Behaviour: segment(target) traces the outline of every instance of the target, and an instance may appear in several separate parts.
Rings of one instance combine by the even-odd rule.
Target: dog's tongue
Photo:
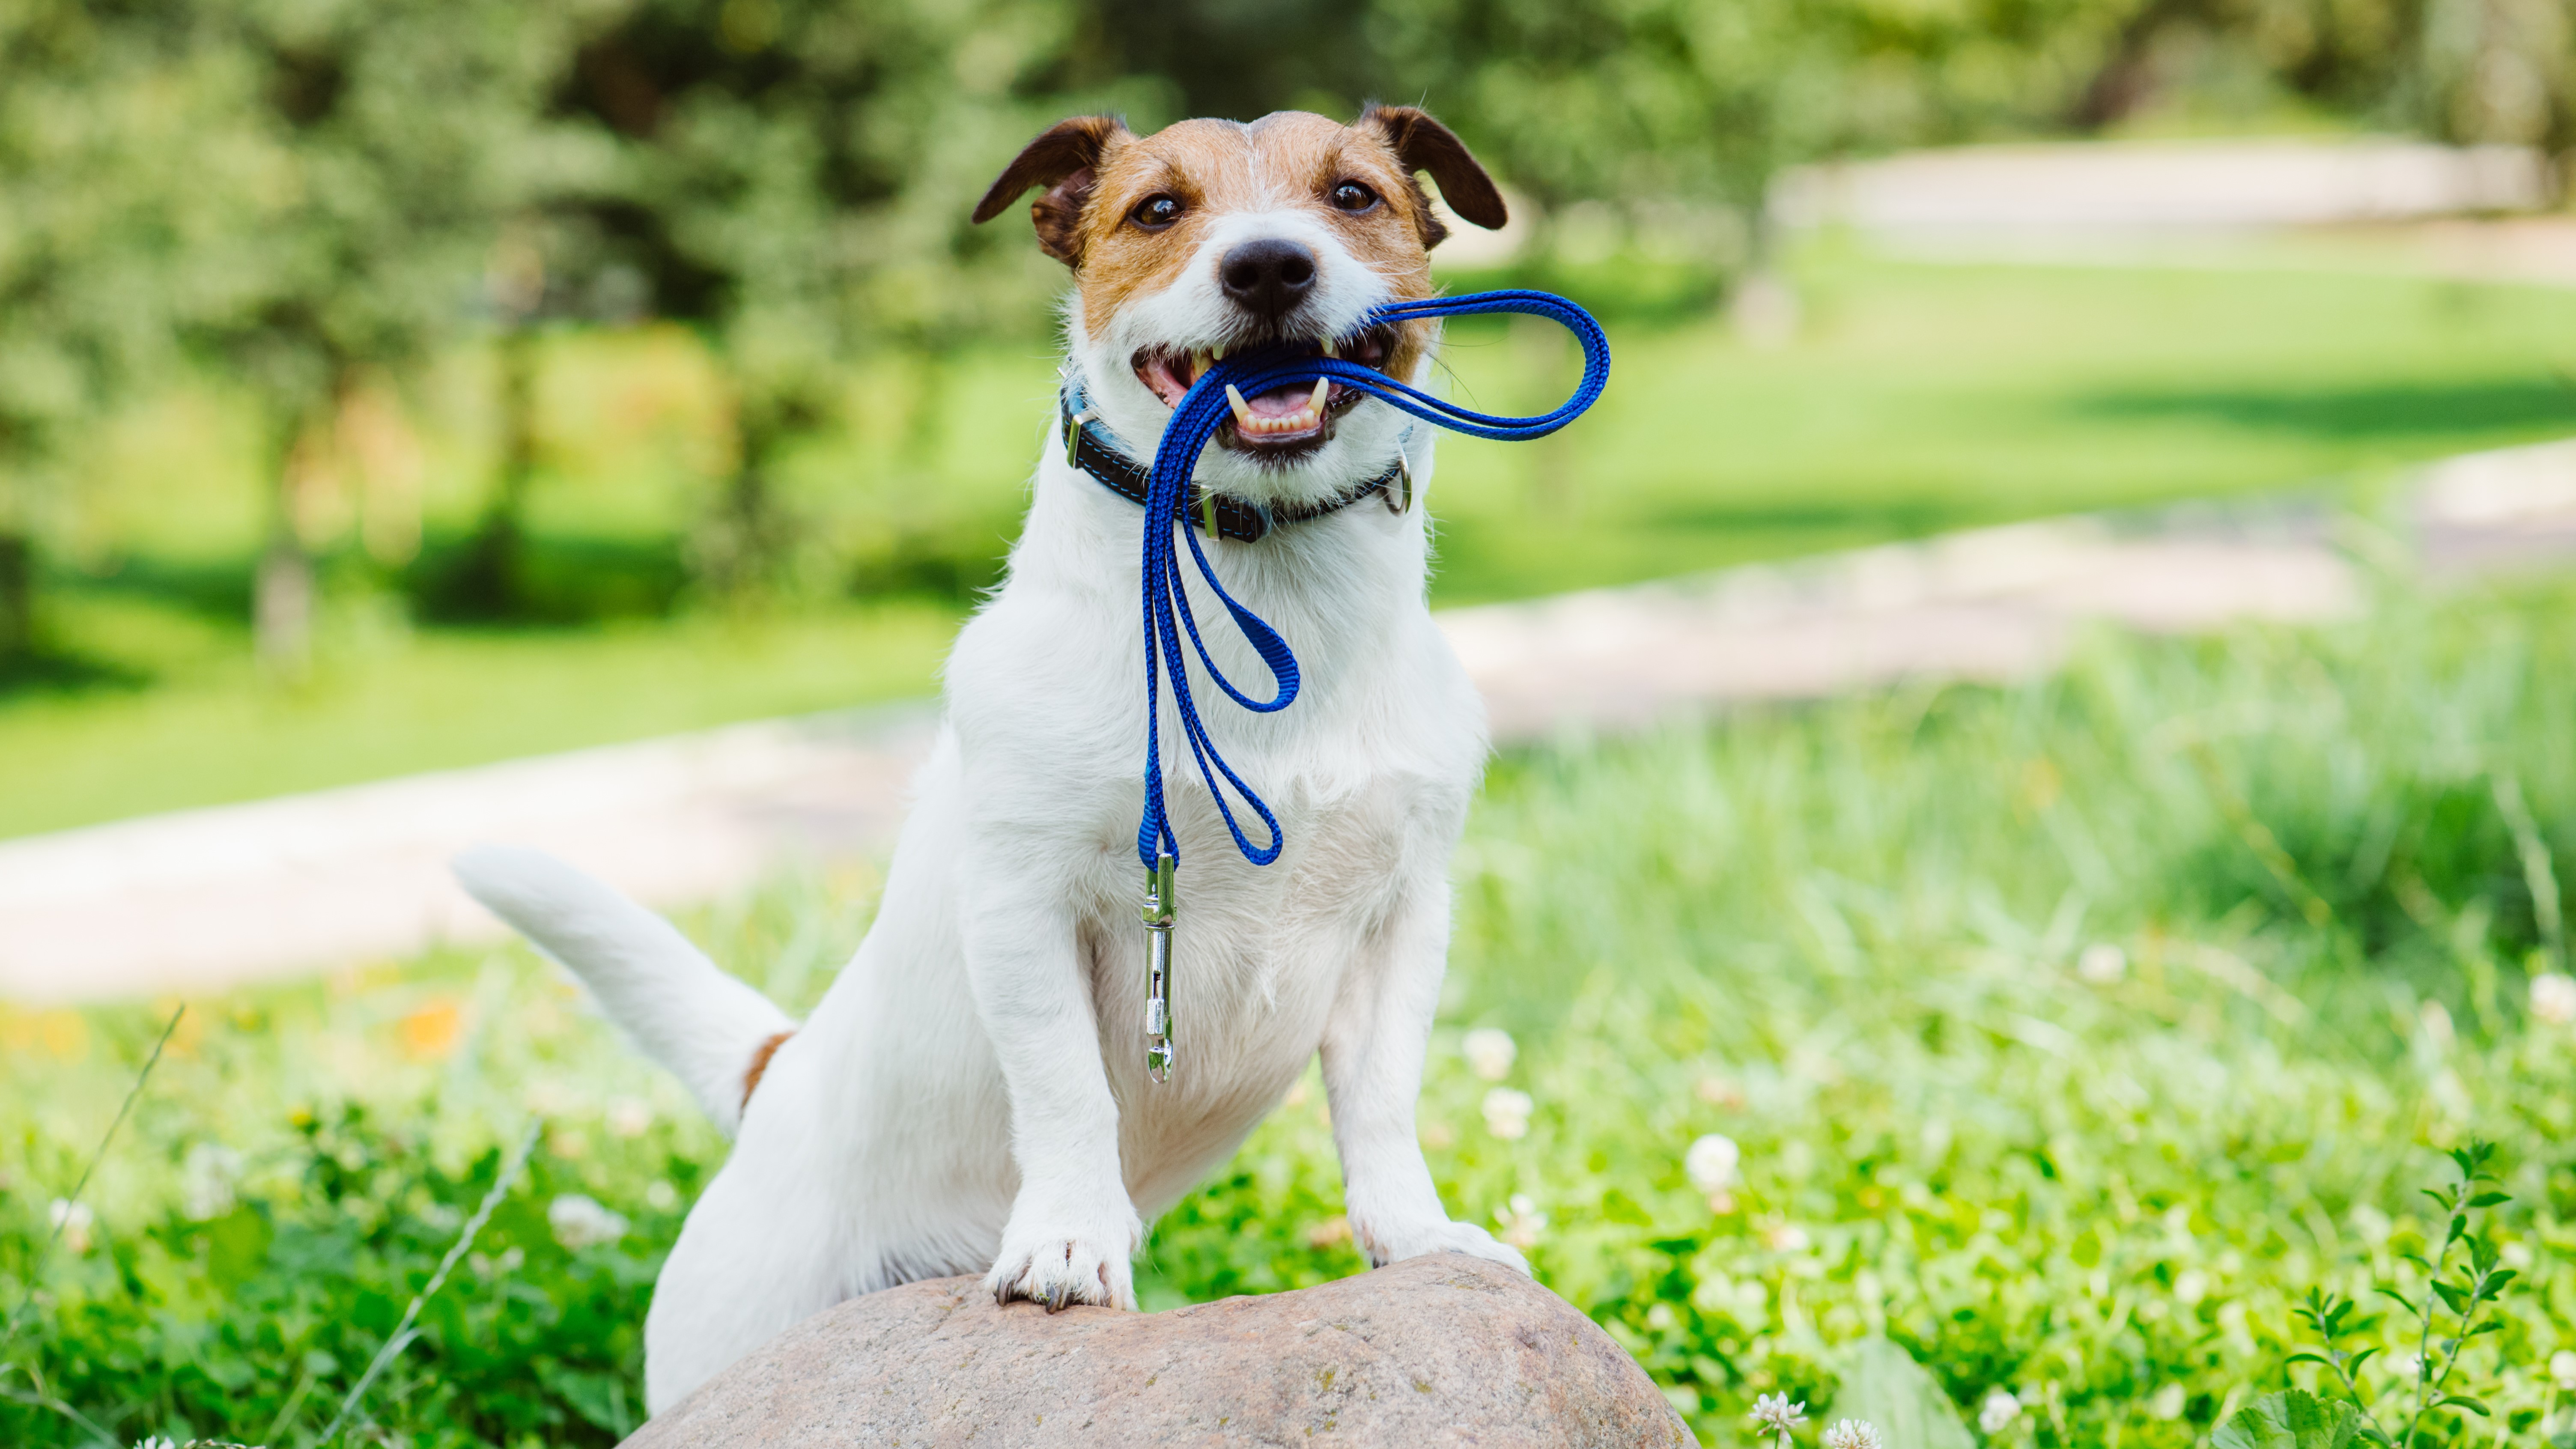
[[[1293,384],[1246,399],[1251,413],[1263,417],[1283,417],[1303,411],[1312,393],[1312,385]]]

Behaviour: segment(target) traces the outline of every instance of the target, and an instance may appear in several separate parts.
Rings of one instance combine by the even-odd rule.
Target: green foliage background
[[[249,605],[271,668],[293,679],[310,669],[317,602],[391,592],[422,616],[523,620],[615,607],[565,587],[565,561],[536,555],[526,519],[539,334],[665,321],[694,330],[716,364],[729,441],[719,486],[661,546],[677,576],[718,599],[975,585],[982,544],[918,535],[870,552],[814,532],[792,500],[796,449],[851,419],[850,381],[891,356],[936,378],[961,347],[1034,338],[1056,273],[1008,226],[978,232],[963,220],[973,196],[1026,136],[1068,110],[1119,108],[1149,127],[1186,113],[1245,116],[1297,104],[1348,114],[1368,95],[1427,101],[1536,208],[1529,274],[1616,308],[1620,293],[1561,267],[1555,222],[1577,215],[1678,275],[1668,293],[1701,308],[1742,269],[1769,265],[1764,189],[1780,167],[1830,154],[1979,136],[2097,130],[2139,116],[2386,126],[2449,138],[2569,146],[2576,37],[2567,0],[1950,0],[1491,0],[1246,6],[1220,0],[598,0],[544,7],[339,0],[19,0],[0,14],[0,682],[80,673],[80,642],[37,607],[67,562],[115,554],[87,500],[120,465],[99,446],[103,426],[192,379],[214,381],[255,434],[270,504]],[[471,536],[420,549],[397,528],[353,552],[330,489],[366,462],[372,414],[422,391],[442,358],[485,345],[500,350],[489,505]]]

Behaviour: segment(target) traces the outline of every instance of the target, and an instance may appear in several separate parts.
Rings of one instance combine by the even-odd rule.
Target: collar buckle
[[[1093,411],[1087,407],[1069,414],[1066,420],[1065,441],[1065,460],[1068,466],[1079,466],[1078,452],[1085,425],[1093,416]]]

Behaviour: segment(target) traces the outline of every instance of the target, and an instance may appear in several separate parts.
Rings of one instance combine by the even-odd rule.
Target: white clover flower
[[[1494,1136],[1508,1140],[1518,1139],[1526,1135],[1534,1102],[1528,1094],[1517,1090],[1497,1087],[1488,1092],[1482,1102],[1482,1110],[1488,1129]]]
[[[1685,1172],[1693,1186],[1705,1194],[1713,1194],[1732,1186],[1736,1179],[1742,1153],[1737,1143],[1725,1135],[1712,1133],[1696,1138],[1686,1151],[1684,1162]]]
[[[2016,1421],[2022,1411],[2021,1401],[2008,1389],[1998,1387],[1990,1390],[1982,1402],[1978,1414],[1978,1424],[1981,1431],[1990,1436],[2000,1433]]]
[[[546,1212],[552,1235],[566,1249],[576,1251],[592,1246],[616,1241],[624,1236],[629,1226],[627,1220],[586,1195],[568,1194],[553,1199]]]
[[[1500,1081],[1509,1074],[1517,1055],[1517,1044],[1507,1031],[1488,1027],[1468,1031],[1461,1043],[1473,1074],[1488,1081]]]
[[[57,1230],[61,1245],[74,1254],[86,1254],[91,1247],[95,1215],[86,1204],[55,1198],[49,1208],[49,1225]]]
[[[1509,1198],[1505,1207],[1496,1211],[1496,1219],[1501,1231],[1495,1236],[1510,1246],[1526,1251],[1535,1247],[1548,1225],[1548,1215],[1537,1210],[1534,1200],[1525,1194],[1514,1194]]]
[[[1757,1395],[1757,1403],[1749,1416],[1756,1424],[1785,1437],[1803,1422],[1804,1402],[1793,1403],[1783,1394]]]
[[[2532,976],[2529,985],[2530,1012],[2539,1020],[2554,1025],[2565,1025],[2576,1020],[2576,978],[2563,973],[2545,972]]]
[[[1824,1449],[1882,1449],[1882,1439],[1877,1429],[1869,1421],[1846,1418],[1839,1421],[1826,1431],[1823,1437]]]
[[[2548,1371],[2555,1385],[2563,1392],[2576,1392],[2576,1351],[2562,1349],[2552,1354],[2548,1362]]]
[[[143,1439],[135,1444],[134,1449],[179,1449],[169,1438],[156,1436]]]
[[[651,1127],[655,1114],[649,1103],[634,1097],[621,1096],[610,1101],[606,1114],[607,1125],[612,1135],[625,1139],[639,1138]]]
[[[235,1206],[235,1188],[243,1163],[240,1154],[215,1142],[198,1142],[189,1149],[181,1169],[183,1210],[190,1219],[201,1222],[228,1214]]]
[[[2095,985],[2108,985],[2118,982],[2125,974],[2128,962],[2125,951],[2118,945],[2110,942],[2097,942],[2088,946],[2080,953],[2076,965],[2077,973],[2082,980]]]

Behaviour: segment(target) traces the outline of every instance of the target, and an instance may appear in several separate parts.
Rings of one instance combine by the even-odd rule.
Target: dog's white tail
[[[540,851],[483,845],[456,856],[451,867],[466,891],[584,981],[613,1021],[651,1057],[679,1076],[725,1133],[736,1131],[749,1095],[777,1045],[796,1025],[776,1005],[752,987],[722,971],[667,921],[633,902],[608,885]]]

